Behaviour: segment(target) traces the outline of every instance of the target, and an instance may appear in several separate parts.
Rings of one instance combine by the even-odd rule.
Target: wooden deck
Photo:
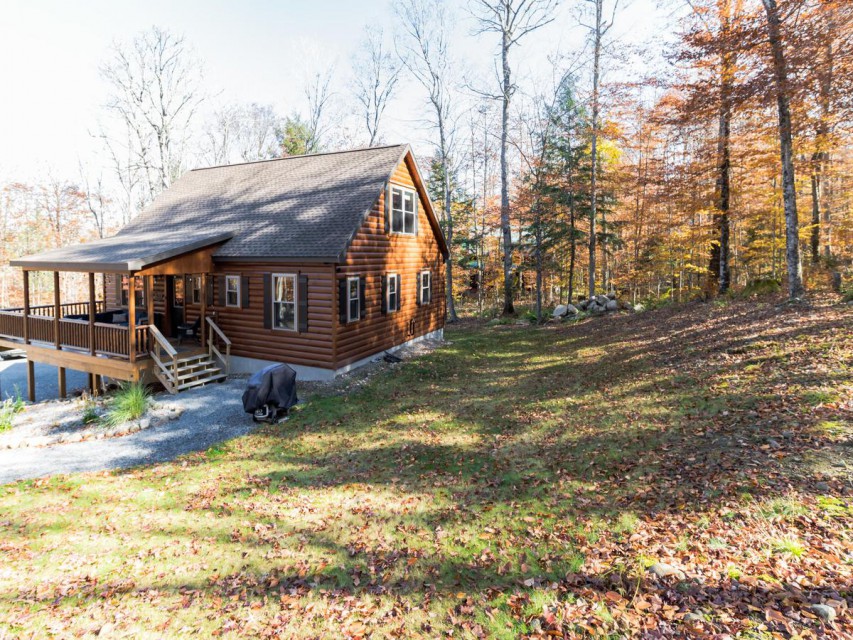
[[[153,365],[153,361],[147,357],[141,358],[132,363],[126,359],[104,355],[93,355],[87,351],[71,348],[57,349],[54,344],[38,343],[34,342],[27,344],[23,340],[0,336],[0,346],[24,351],[28,361],[53,365],[61,369],[71,369],[123,381],[136,381],[148,378],[147,373]]]
[[[134,354],[131,358],[131,343],[128,326],[64,317],[55,318],[55,305],[31,307],[27,316],[21,308],[0,310],[0,346],[23,351],[28,361],[29,377],[33,376],[32,363],[36,362],[55,366],[59,369],[60,383],[60,395],[65,396],[64,372],[67,368],[91,374],[93,390],[100,378],[106,377],[115,380],[156,382],[155,362],[150,355],[150,334],[148,324],[135,327]],[[175,340],[171,347],[183,359],[207,352],[196,342],[180,345]],[[61,313],[68,315],[88,315],[88,303],[68,303],[61,306]],[[97,303],[96,311],[104,311],[103,303]],[[28,397],[33,398],[32,385]]]

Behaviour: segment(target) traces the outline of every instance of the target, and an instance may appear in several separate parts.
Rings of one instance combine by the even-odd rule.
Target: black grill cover
[[[267,367],[257,372],[250,377],[242,398],[244,409],[247,413],[252,413],[256,410],[266,405],[271,405],[280,409],[287,410],[298,402],[296,391],[296,372],[289,366],[285,364],[275,364]]]

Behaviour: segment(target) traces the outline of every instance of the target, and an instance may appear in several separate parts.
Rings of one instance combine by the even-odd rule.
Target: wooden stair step
[[[203,368],[207,368],[219,366],[212,360],[202,360],[204,361],[199,361],[190,365],[178,366],[178,372],[187,372]]]
[[[203,359],[209,359],[210,355],[206,352],[196,354],[179,358],[178,358],[177,362],[179,367],[186,363],[191,363],[191,362]]]
[[[184,383],[177,386],[176,389],[180,391],[197,386],[221,380],[226,378],[225,373],[220,373],[220,374],[209,376],[205,378]]]
[[[214,366],[199,370],[183,373],[179,371],[178,380],[180,382],[191,378],[198,377],[204,375],[215,375],[223,372],[219,367]]]

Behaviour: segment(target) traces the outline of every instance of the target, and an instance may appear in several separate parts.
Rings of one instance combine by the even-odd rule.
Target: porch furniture
[[[201,333],[200,329],[201,317],[199,316],[192,324],[182,324],[178,326],[177,331],[178,331],[179,345],[183,344],[184,338],[193,338],[196,342],[200,342]]]

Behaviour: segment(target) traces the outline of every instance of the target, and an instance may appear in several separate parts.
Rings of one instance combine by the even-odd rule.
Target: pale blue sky
[[[106,90],[99,77],[98,66],[107,57],[112,40],[128,40],[135,34],[155,24],[186,36],[203,62],[206,89],[217,97],[210,104],[233,101],[271,103],[284,113],[301,107],[302,93],[300,84],[306,66],[336,60],[339,93],[345,91],[350,58],[367,24],[381,24],[392,30],[393,9],[390,0],[341,1],[267,0],[150,0],[132,3],[115,0],[4,0],[0,36],[0,84],[4,93],[0,105],[0,176],[28,179],[50,169],[59,175],[76,176],[78,159],[95,166],[99,161],[99,147],[88,133],[95,130]],[[576,27],[576,0],[566,0],[552,25],[526,39],[514,58],[521,80],[531,85],[547,71],[547,56],[558,50],[568,52],[582,45],[583,32]],[[472,77],[485,76],[482,82],[489,82],[489,66],[496,42],[494,35],[473,36],[465,1],[451,2],[458,14],[453,45]],[[385,138],[390,141],[410,141],[426,150],[429,133],[413,125],[424,113],[417,88],[410,84],[388,114]],[[619,16],[618,36],[636,43],[654,37],[658,18],[653,0],[636,0]]]

